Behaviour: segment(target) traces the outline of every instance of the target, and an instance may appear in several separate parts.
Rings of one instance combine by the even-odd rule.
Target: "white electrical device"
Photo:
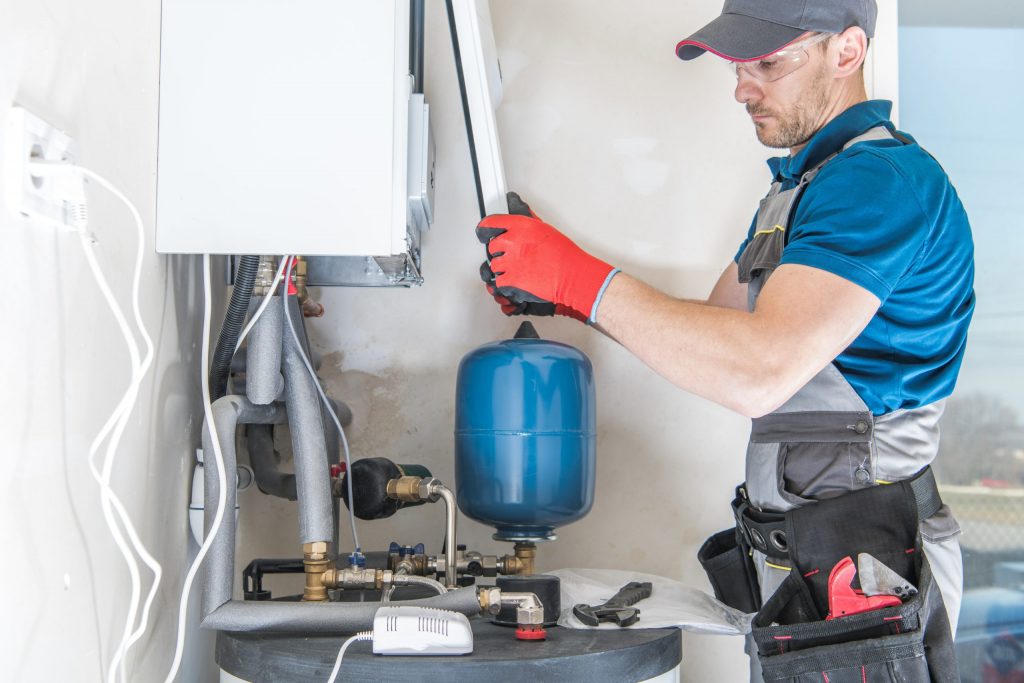
[[[376,612],[373,628],[373,653],[383,655],[457,655],[473,653],[473,634],[467,617],[460,613],[438,609],[406,605],[402,606],[383,606]]]
[[[57,178],[33,174],[30,166],[31,162],[74,163],[77,155],[75,142],[66,134],[20,106],[13,106],[8,113],[7,136],[7,146],[4,162],[4,182],[7,203],[10,208],[31,218],[41,220],[48,224],[69,224],[65,209],[66,192]]]

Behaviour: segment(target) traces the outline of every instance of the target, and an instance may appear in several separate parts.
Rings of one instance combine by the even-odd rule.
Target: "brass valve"
[[[389,497],[405,503],[424,501],[435,502],[441,497],[437,488],[442,484],[432,477],[403,476],[388,481],[386,490]]]
[[[419,491],[420,477],[412,476],[404,476],[398,478],[392,479],[387,482],[387,495],[391,498],[404,502],[416,502],[420,500]]]
[[[391,584],[394,574],[390,570],[372,569],[331,569],[325,572],[321,578],[324,588],[364,589],[369,590],[379,590]]]
[[[536,544],[529,542],[517,542],[514,547],[514,555],[505,555],[499,561],[499,570],[502,574],[509,575],[531,575],[535,573]]]
[[[305,584],[302,601],[324,601],[328,599],[327,590],[323,580],[324,574],[331,569],[331,562],[328,556],[328,544],[325,540],[303,544],[303,557],[305,573]]]
[[[296,289],[298,300],[303,303],[308,298],[307,283],[307,262],[300,256],[296,256],[292,270],[293,280]]]

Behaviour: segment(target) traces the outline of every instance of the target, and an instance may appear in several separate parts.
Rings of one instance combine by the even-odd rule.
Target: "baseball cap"
[[[807,32],[839,33],[853,26],[861,27],[869,38],[873,37],[877,14],[876,0],[726,0],[721,15],[676,46],[676,55],[683,60],[691,60],[708,51],[733,61],[752,61],[772,54]]]

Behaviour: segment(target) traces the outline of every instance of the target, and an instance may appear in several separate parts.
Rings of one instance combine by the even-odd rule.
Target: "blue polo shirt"
[[[875,415],[923,406],[948,396],[953,390],[965,350],[967,330],[975,304],[973,285],[973,243],[967,215],[950,181],[940,165],[916,144],[889,139],[857,143],[831,160],[805,189],[792,215],[781,263],[799,264],[825,270],[867,289],[881,301],[881,307],[862,333],[833,362]],[[795,186],[803,173],[843,147],[849,140],[879,125],[895,130],[889,119],[891,102],[870,100],[851,107],[823,127],[796,156],[768,160],[774,179],[783,181],[783,190]],[[754,234],[753,223],[736,259]]]

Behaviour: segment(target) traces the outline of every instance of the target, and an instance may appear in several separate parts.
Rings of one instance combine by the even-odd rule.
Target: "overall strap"
[[[805,172],[801,178],[799,185],[802,187],[810,183],[822,169],[826,165],[842,152],[861,142],[891,139],[898,139],[884,124],[870,129],[864,133],[853,138],[846,143],[840,151],[834,153],[811,169]],[[901,142],[907,143],[906,138],[902,138]]]
[[[861,142],[891,139],[896,139],[906,144],[910,142],[902,136],[896,137],[885,125],[879,125],[853,138],[845,143],[842,149],[832,154],[803,174],[795,190],[789,216],[791,219],[802,196],[803,192],[810,183],[826,165],[842,152]],[[790,239],[788,230],[785,235],[785,244]]]

